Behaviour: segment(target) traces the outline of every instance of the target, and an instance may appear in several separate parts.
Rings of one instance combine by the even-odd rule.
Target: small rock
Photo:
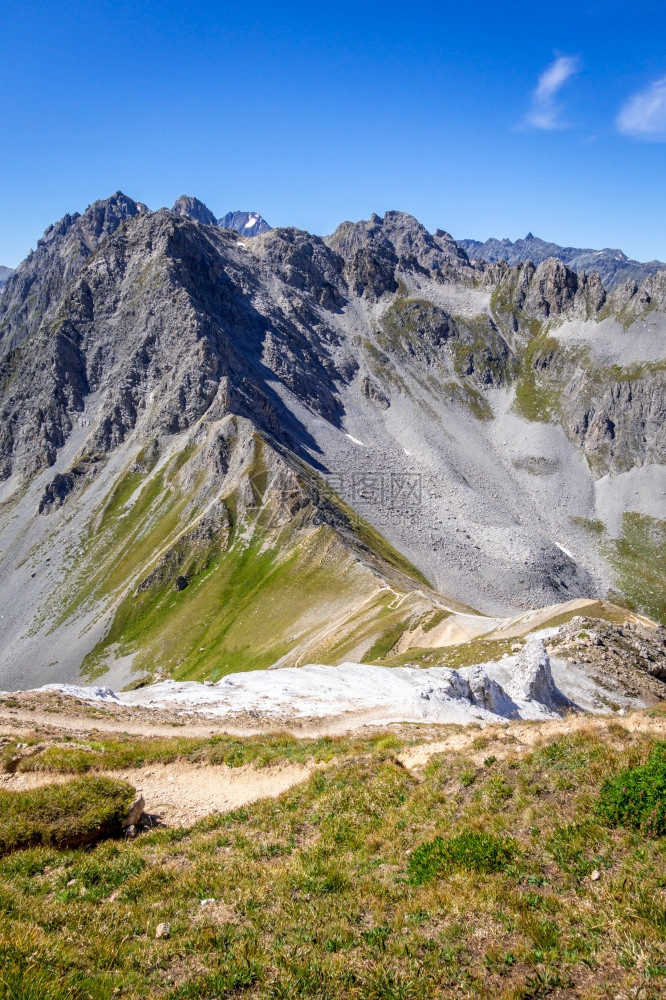
[[[601,873],[597,870],[596,869],[591,873],[590,878],[593,881],[598,881],[601,877]]]
[[[138,832],[136,824],[130,824],[125,827],[125,836],[129,839],[133,839],[137,837]]]
[[[216,902],[215,898],[205,898],[200,901],[200,906],[203,907],[213,904]]]
[[[67,887],[71,887],[77,884],[77,879],[75,878],[71,878],[67,883]]]
[[[170,932],[171,930],[169,922],[161,922],[156,926],[155,939],[165,939],[170,937]]]
[[[129,809],[127,818],[124,824],[126,827],[135,826],[137,825],[144,810],[145,804],[144,796],[140,795],[132,804]]]

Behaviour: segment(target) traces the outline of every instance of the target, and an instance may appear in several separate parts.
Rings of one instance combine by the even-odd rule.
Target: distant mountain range
[[[255,212],[233,211],[218,219],[204,203],[194,197],[182,195],[177,200],[171,210],[178,215],[188,217],[202,224],[218,226],[231,229],[245,236],[258,236],[273,229],[260,214]]]
[[[513,265],[530,260],[537,265],[550,257],[559,259],[574,271],[598,272],[606,288],[613,289],[629,279],[638,283],[660,270],[666,269],[666,263],[659,261],[639,262],[629,258],[619,249],[607,248],[600,250],[566,247],[543,240],[529,232],[524,239],[516,240],[490,238],[485,242],[469,239],[457,240],[458,244],[472,259],[476,258],[491,263],[503,261]]]
[[[6,282],[13,272],[13,269],[5,266],[0,266],[0,288],[2,288]]]

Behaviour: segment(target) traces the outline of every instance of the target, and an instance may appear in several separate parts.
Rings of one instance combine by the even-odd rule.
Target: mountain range
[[[155,211],[119,192],[53,224],[7,282],[0,300],[0,684],[15,687],[101,675],[116,686],[157,676],[214,680],[231,671],[308,662],[376,661],[390,652],[443,641],[448,629],[472,636],[501,620],[564,602],[608,597],[663,620],[666,271],[609,292],[597,274],[577,273],[557,259],[513,265],[472,260],[446,231],[429,232],[415,218],[397,211],[340,226],[326,239],[292,228],[267,229],[246,241],[247,221],[216,217],[200,200],[182,196],[171,209]]]
[[[471,239],[457,240],[458,244],[470,258],[492,263],[503,261],[513,265],[530,261],[537,264],[551,257],[562,261],[575,271],[593,271],[599,274],[605,286],[611,291],[624,281],[642,282],[646,277],[666,268],[666,263],[660,261],[640,262],[628,258],[621,250],[613,249],[596,250],[567,247],[543,240],[528,233],[524,239],[514,241],[491,238],[484,243]],[[181,195],[171,210],[205,224],[216,225],[232,229],[246,236],[257,236],[273,228],[258,213],[237,211],[228,213],[219,219],[198,199]],[[0,290],[14,269],[0,265]]]
[[[483,243],[472,239],[459,240],[458,245],[463,248],[470,258],[476,258],[489,263],[504,261],[512,265],[529,261],[538,264],[549,258],[559,259],[576,272],[586,271],[598,273],[605,286],[611,290],[628,281],[640,283],[658,271],[666,269],[666,263],[656,260],[642,263],[628,258],[621,250],[608,248],[600,250],[565,247],[543,240],[529,232],[525,238],[514,241],[491,238]]]

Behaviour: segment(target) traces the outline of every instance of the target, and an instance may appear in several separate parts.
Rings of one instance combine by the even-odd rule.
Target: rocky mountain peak
[[[576,274],[557,258],[549,258],[539,264],[531,280],[525,303],[527,309],[539,319],[546,319],[551,315],[559,315],[564,312],[568,304],[572,302],[578,289],[578,283]]]
[[[97,201],[88,207],[80,218],[80,225],[85,234],[92,237],[97,241],[115,232],[119,225],[128,219],[148,211],[147,206],[130,198],[120,191],[116,192],[108,198]]]
[[[387,292],[394,292],[397,287],[396,270],[414,272],[441,280],[444,276],[455,272],[459,277],[464,269],[471,271],[471,266],[466,254],[445,230],[437,230],[433,236],[421,223],[408,213],[397,211],[389,211],[382,217],[373,213],[367,221],[342,223],[325,241],[340,254],[346,262],[345,277],[356,293],[368,297],[378,297]]]
[[[57,222],[49,226],[37,243],[38,250],[59,243],[63,237],[70,233],[90,250],[94,249],[99,241],[112,233],[126,220],[148,211],[146,204],[136,202],[121,192],[117,191],[106,199],[95,201],[82,213],[66,214]]]
[[[235,211],[228,213],[223,217],[218,220],[218,224],[223,227],[232,229],[244,236],[257,236],[271,230],[271,227],[262,216],[255,212]]]
[[[82,213],[68,214],[46,229],[35,250],[20,265],[8,281],[0,305],[0,356],[10,351],[30,335],[35,314],[45,319],[51,309],[56,306],[66,284],[77,275],[84,263],[103,241],[114,233],[126,221],[149,212],[146,206],[117,191],[108,198],[94,202]]]
[[[210,209],[202,202],[198,199],[190,196],[181,195],[174,204],[171,211],[178,215],[188,217],[202,224],[209,225],[217,225],[217,219]]]

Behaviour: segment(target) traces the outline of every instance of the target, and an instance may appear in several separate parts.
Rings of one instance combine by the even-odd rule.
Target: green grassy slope
[[[628,512],[623,515],[622,533],[618,539],[606,543],[606,551],[616,571],[617,586],[627,607],[640,611],[666,625],[666,520],[660,520],[635,512]]]

